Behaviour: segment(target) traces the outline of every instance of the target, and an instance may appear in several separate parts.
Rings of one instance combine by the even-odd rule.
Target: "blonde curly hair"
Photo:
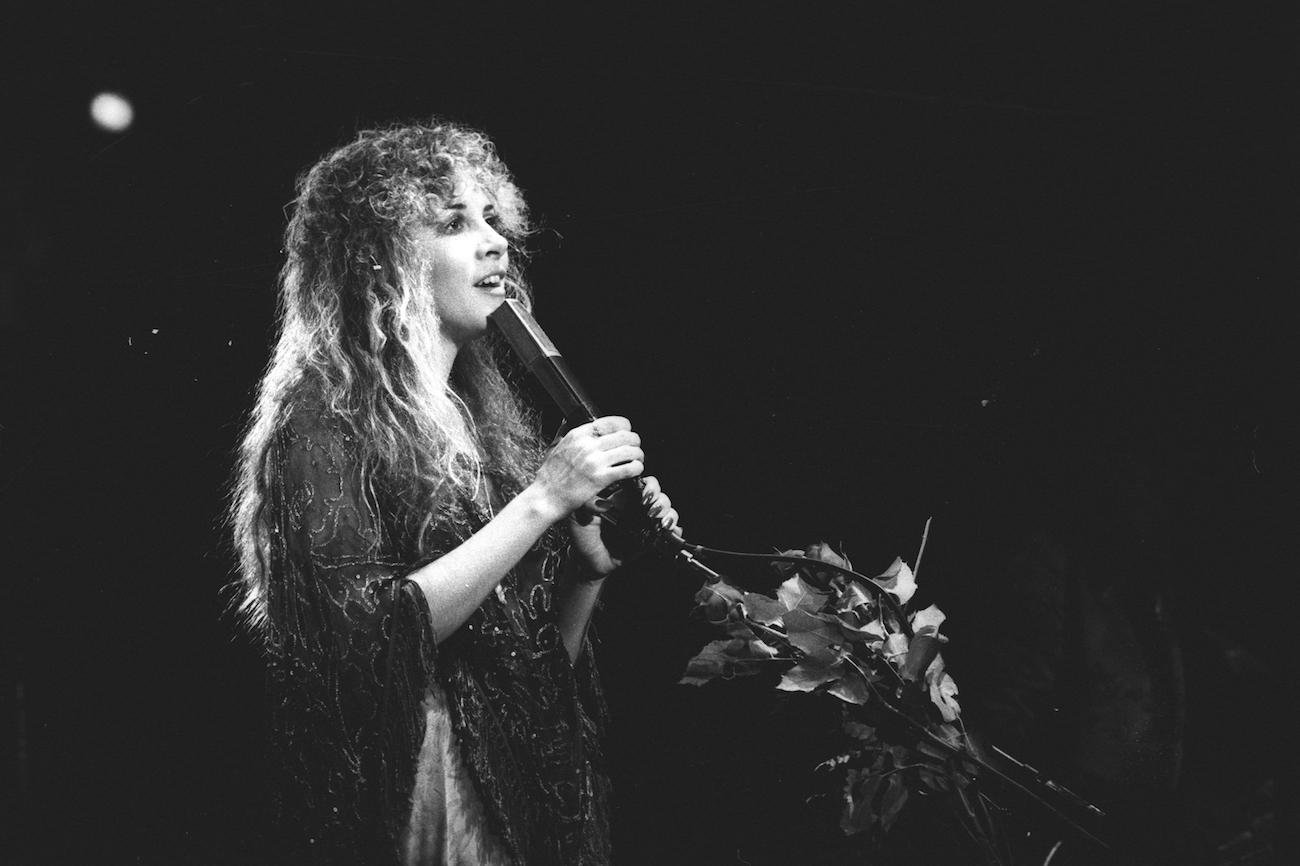
[[[279,334],[242,443],[231,496],[230,521],[240,564],[240,612],[256,625],[265,624],[266,574],[264,511],[269,483],[267,455],[298,397],[309,390],[360,446],[363,476],[410,505],[413,536],[418,539],[431,516],[435,499],[453,488],[474,496],[487,470],[508,490],[521,488],[537,467],[541,449],[531,416],[502,372],[503,347],[491,339],[474,341],[457,353],[448,376],[431,292],[422,291],[421,265],[411,243],[412,228],[433,224],[438,212],[468,184],[477,185],[494,203],[499,221],[497,228],[510,244],[508,294],[531,306],[531,295],[520,270],[531,225],[525,200],[491,142],[481,131],[435,119],[361,131],[353,141],[331,152],[297,179],[297,196],[285,235],[286,261],[279,276]]]

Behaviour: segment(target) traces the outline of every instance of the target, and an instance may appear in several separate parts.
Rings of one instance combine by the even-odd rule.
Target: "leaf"
[[[851,620],[856,619],[862,621],[857,611],[850,611],[839,615],[837,619],[841,629],[848,639],[873,649],[885,640],[887,636],[885,629],[878,619],[869,619],[859,625]]]
[[[728,584],[723,579],[715,582],[704,584],[696,595],[695,600],[698,606],[695,610],[711,623],[724,623],[735,606],[740,603],[743,593],[738,589]]]
[[[878,619],[874,619],[862,627],[864,632],[881,641],[885,641],[889,636],[882,622]]]
[[[937,606],[933,604],[922,610],[913,613],[909,619],[915,634],[931,633],[936,635],[940,626],[947,617]]]
[[[886,659],[896,664],[901,662],[908,650],[909,642],[907,637],[900,633],[891,633],[886,640],[883,649],[883,653]]]
[[[902,605],[908,603],[916,591],[917,586],[913,572],[899,557],[885,572],[877,576],[876,581],[880,586],[895,596]]]
[[[961,733],[951,724],[945,723],[931,726],[927,729],[944,744],[961,753],[969,753],[969,747],[964,745]],[[921,738],[916,745],[916,751],[951,769],[954,765],[951,761],[953,754],[934,744],[927,738]]]
[[[950,724],[942,724],[938,726],[936,733],[941,740],[955,748],[962,748],[962,736],[956,727]]]
[[[847,569],[851,569],[851,565],[846,557],[836,552],[826,543],[822,541],[812,543],[802,554],[807,558],[817,561],[824,562]]]
[[[852,566],[847,557],[835,551],[825,542],[819,541],[810,545],[804,552],[804,556],[814,562],[820,562],[841,568],[851,570]],[[810,565],[807,570],[818,584],[824,586],[843,583],[846,579],[840,572],[827,569],[820,569]]]
[[[784,578],[796,569],[803,567],[799,564],[786,562],[772,562],[771,566]],[[801,549],[789,549],[791,550],[780,551],[778,555],[783,557],[800,558],[804,558],[804,551]]]
[[[870,829],[877,816],[871,804],[883,780],[881,776],[870,771],[850,770],[847,777],[844,791],[845,809],[841,818],[841,827],[847,835],[853,835]]]
[[[803,578],[796,574],[781,584],[777,591],[777,597],[787,610],[801,609],[811,613],[820,611],[825,605],[829,597],[828,593],[817,590],[810,586]]]
[[[941,643],[937,634],[917,634],[911,639],[907,654],[900,667],[900,673],[903,679],[909,681],[917,681],[923,677],[933,661],[938,656]]]
[[[871,691],[867,682],[863,677],[861,673],[851,666],[847,666],[846,672],[835,685],[828,689],[829,693],[848,703],[859,705],[865,704],[871,698]]]
[[[946,723],[956,720],[960,712],[960,706],[955,697],[958,692],[957,685],[951,676],[945,672],[934,681],[930,683],[930,695],[933,702],[939,709]]]
[[[755,662],[755,656],[751,654],[748,641],[737,639],[712,641],[688,662],[685,674],[677,683],[699,686],[720,676],[729,677],[751,675],[759,672],[759,667]]]
[[[955,721],[961,710],[957,700],[958,688],[954,680],[945,670],[945,663],[941,654],[935,656],[925,671],[925,679],[931,701],[940,711],[945,722]]]
[[[865,589],[859,581],[850,581],[837,601],[836,610],[845,611],[856,609],[860,607],[870,607],[875,605],[875,596]]]
[[[725,666],[734,659],[733,646],[741,641],[727,640],[715,640],[706,645],[698,654],[688,661],[686,673],[678,684],[702,685],[714,678],[723,674]]]
[[[857,739],[869,742],[875,740],[875,728],[860,722],[851,719],[844,722],[844,729],[847,734]]]
[[[784,691],[793,691],[808,692],[839,678],[843,671],[843,662],[832,652],[822,650],[805,656],[799,663],[785,673],[777,688]]]
[[[891,765],[887,768],[891,770],[903,767],[911,763],[913,756],[910,748],[895,742],[888,744],[885,750],[891,760]]]
[[[782,619],[789,643],[806,653],[812,653],[837,646],[843,642],[843,634],[836,625],[819,616],[815,616],[802,609],[798,608],[784,612]]]
[[[888,831],[908,799],[909,791],[900,774],[896,773],[888,776],[888,783],[882,795],[879,810],[879,820],[882,830]]]
[[[785,673],[777,686],[779,690],[788,691],[809,692],[836,678],[829,668],[818,665],[801,662]]]
[[[747,617],[763,625],[772,625],[780,621],[782,616],[788,609],[782,602],[762,594],[750,592],[745,592],[741,601],[746,611]]]
[[[941,772],[932,770],[927,767],[921,767],[918,773],[920,780],[926,785],[933,790],[940,791],[947,791],[951,789],[951,784],[947,776]]]
[[[927,685],[931,684],[944,673],[946,664],[941,654],[937,654],[929,664],[925,672],[925,680]]]

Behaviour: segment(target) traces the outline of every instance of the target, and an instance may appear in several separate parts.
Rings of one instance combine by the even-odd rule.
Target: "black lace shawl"
[[[436,644],[423,592],[404,576],[463,541],[486,521],[482,508],[469,500],[445,504],[425,533],[427,556],[418,558],[397,529],[404,517],[392,505],[365,494],[352,442],[337,421],[319,409],[299,409],[279,433],[268,458],[271,483],[266,507],[270,532],[268,654],[272,725],[272,760],[279,778],[273,790],[286,857],[298,863],[396,863],[398,840],[410,816],[410,801],[425,724],[422,702],[430,682],[446,691],[454,728],[490,825],[518,865],[608,863],[607,781],[599,750],[605,711],[587,645],[577,665],[571,665],[557,626],[553,592],[555,577],[569,548],[561,530],[550,531],[457,632]]]

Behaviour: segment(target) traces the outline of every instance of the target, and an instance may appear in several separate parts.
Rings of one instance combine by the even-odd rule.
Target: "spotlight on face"
[[[102,92],[94,97],[91,103],[90,110],[91,116],[96,125],[104,130],[112,132],[123,132],[130,126],[133,120],[134,112],[130,102],[119,94],[108,92]]]

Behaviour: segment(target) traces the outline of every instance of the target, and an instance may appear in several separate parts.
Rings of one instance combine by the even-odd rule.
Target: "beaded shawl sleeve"
[[[561,532],[549,532],[458,631],[437,643],[423,593],[406,575],[462,542],[488,520],[483,506],[466,500],[444,505],[426,530],[423,545],[402,542],[403,514],[366,490],[353,444],[336,421],[320,412],[298,410],[282,430],[270,454],[268,636],[273,756],[279,767],[276,802],[290,851],[313,862],[395,862],[398,838],[406,822],[425,722],[422,701],[431,684],[443,688],[460,747],[493,829],[517,863],[607,863],[606,779],[599,750],[605,714],[588,646],[577,666],[570,664],[556,625],[553,582],[569,547]]]
[[[360,862],[394,838],[414,780],[411,766],[423,735],[418,713],[428,675],[435,666],[436,650],[427,609],[417,587],[402,579],[412,566],[384,543],[385,533],[362,489],[359,466],[341,429],[317,415],[298,411],[277,437],[268,456],[270,485],[266,507],[269,533],[268,650],[273,762],[278,772],[272,790],[280,822],[280,841],[289,856],[317,862]]]

